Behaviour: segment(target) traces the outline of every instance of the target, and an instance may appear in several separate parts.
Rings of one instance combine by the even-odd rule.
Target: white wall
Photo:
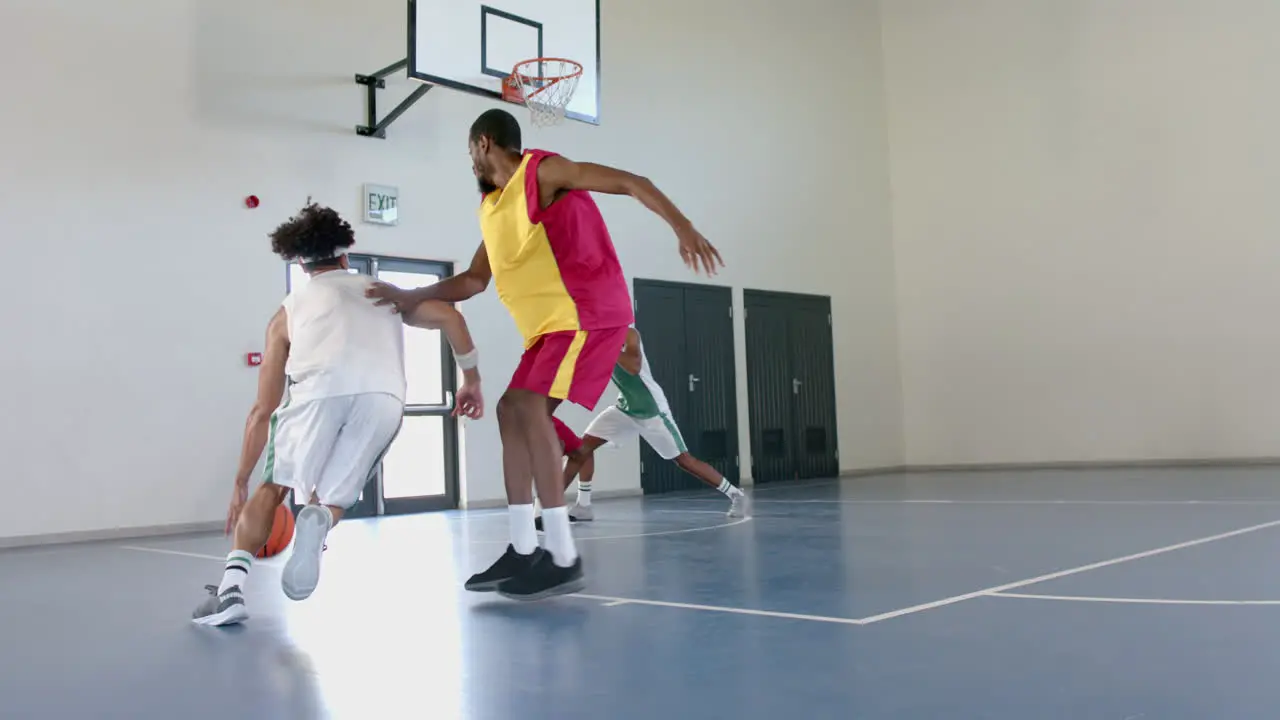
[[[283,268],[270,253],[265,234],[311,196],[354,216],[363,181],[399,185],[403,221],[397,229],[358,227],[362,251],[465,262],[479,241],[465,138],[469,123],[491,103],[447,90],[434,90],[391,128],[387,141],[358,138],[352,127],[363,120],[362,91],[351,79],[401,58],[404,50],[403,2],[143,0],[93,4],[68,0],[8,0],[0,10],[0,60],[33,78],[11,83],[0,111],[0,213],[10,274],[0,293],[7,311],[0,368],[9,385],[0,440],[7,500],[0,508],[0,537],[217,520],[223,515],[255,376],[240,359],[255,348],[283,292]],[[831,294],[834,300],[841,459],[845,467],[884,466],[902,461],[900,400],[877,7],[870,0],[798,0],[783,7],[770,3],[605,0],[602,127],[576,125],[528,134],[528,143],[647,174],[666,190],[720,247],[729,265],[718,282],[746,287]],[[625,267],[632,276],[688,280],[669,230],[630,199],[601,198]],[[481,349],[493,402],[518,358],[520,341],[492,292],[464,305]],[[491,417],[466,428],[466,495],[473,503],[502,497],[497,429]],[[607,456],[598,475],[601,490],[638,488],[638,452],[634,446]],[[410,87],[394,82],[379,100],[387,110]],[[746,423],[745,366],[738,362],[740,416]],[[250,192],[263,198],[257,211],[239,205]],[[589,416],[581,411],[565,415],[580,430]]]
[[[1280,183],[1280,107],[1274,91],[1274,68],[1280,60],[1280,4],[1263,0],[965,0],[886,0],[882,5],[907,452],[909,463],[1019,462],[1280,456],[1280,397],[1276,396],[1280,341],[1273,315],[1280,304]]]

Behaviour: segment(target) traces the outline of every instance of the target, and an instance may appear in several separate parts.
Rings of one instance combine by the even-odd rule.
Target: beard
[[[477,183],[480,193],[484,196],[497,190],[497,186],[486,178],[478,175],[476,177]]]

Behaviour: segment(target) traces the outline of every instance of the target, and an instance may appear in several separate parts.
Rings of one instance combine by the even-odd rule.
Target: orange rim
[[[513,70],[507,79],[510,83],[518,77],[521,86],[526,84],[531,85],[538,80],[545,83],[531,92],[524,94],[525,100],[537,95],[547,89],[560,82],[579,77],[583,74],[583,67],[580,63],[566,58],[550,57],[541,57],[518,62],[513,66]],[[566,63],[576,68],[572,73],[538,77],[532,76],[519,72],[519,68],[535,63],[554,63],[552,62]]]
[[[522,78],[532,80],[537,80],[537,78],[518,72],[518,69],[523,66],[535,63],[548,63],[557,62],[570,64],[577,69],[575,71],[567,74],[548,76],[544,76],[540,79],[553,83],[580,76],[583,72],[583,67],[580,63],[566,58],[550,57],[541,57],[527,60],[516,63],[513,67],[513,71],[509,77],[514,77],[518,75]]]

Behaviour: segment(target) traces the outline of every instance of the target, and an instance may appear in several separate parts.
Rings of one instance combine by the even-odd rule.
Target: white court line
[[[226,561],[226,556],[219,556],[197,553],[139,546],[120,546],[120,549],[178,556],[214,560],[221,562]]]
[[[581,542],[589,540],[609,540],[626,539],[683,534],[707,531],[731,527],[752,521],[753,517],[747,517],[716,525],[643,533],[603,536],[575,536],[575,542]],[[221,562],[226,560],[226,556],[217,556],[206,554],[139,546],[119,546],[120,549],[214,560]],[[510,540],[479,540],[469,543],[473,545],[486,545],[507,544]],[[271,559],[257,561],[261,563],[267,562]]]
[[[868,624],[925,611],[1034,584],[1163,554],[1273,527],[1280,526],[1280,519],[1269,522],[1215,535],[1188,541],[1055,572],[1027,579],[983,589],[968,593],[900,609],[861,619],[863,624]]]
[[[733,520],[729,522],[713,525],[653,532],[617,535],[597,536],[590,536],[574,534],[574,542],[611,540],[641,538],[684,534],[708,531],[732,527],[751,521],[754,517],[747,517]],[[508,544],[509,540],[486,540],[476,541],[472,544],[482,545]]]
[[[751,494],[753,495],[757,493],[790,490],[817,487],[835,484],[839,484],[845,480],[837,478],[831,479],[796,481],[776,485],[768,484],[762,486],[756,485],[752,486]]]
[[[863,620],[752,609],[651,600],[586,594],[576,594],[572,597],[603,601],[606,607],[626,605],[642,605],[702,611],[809,621],[849,625],[859,625],[864,624]]]
[[[1017,599],[1101,603],[1131,604],[1172,605],[1228,605],[1267,606],[1280,605],[1280,600],[1201,600],[1179,599],[1074,596],[1030,594],[997,592],[988,594],[992,597],[997,597]]]
[[[930,505],[1059,505],[1174,506],[1261,506],[1280,505],[1280,500],[1273,499],[1245,500],[1236,499],[1224,500],[1070,500],[1060,499],[1038,500],[963,500],[939,499],[856,500],[814,499],[793,500],[776,499],[760,499],[754,501],[761,504],[828,504],[873,505],[913,504]],[[674,498],[649,500],[676,503],[712,502],[712,499],[698,499],[680,500]]]
[[[707,514],[724,516],[726,511],[720,510],[704,510],[682,509],[659,509],[656,508],[645,511],[650,512],[666,514]]]

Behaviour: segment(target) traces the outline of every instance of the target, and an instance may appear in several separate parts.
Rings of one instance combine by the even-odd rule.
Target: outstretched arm
[[[245,488],[267,442],[271,415],[280,404],[286,384],[285,368],[290,346],[288,335],[286,312],[282,306],[272,318],[267,329],[263,361],[259,368],[257,395],[246,420],[239,466],[234,480],[238,488]]]
[[[461,313],[448,303],[437,300],[428,300],[417,305],[404,315],[404,322],[410,326],[427,329],[438,329],[442,331],[449,343],[455,355],[461,359],[472,355],[476,348],[465,320]],[[464,382],[480,382],[478,365],[467,367],[472,364],[463,359]]]
[[[366,291],[366,297],[375,298],[377,305],[395,305],[395,312],[406,313],[419,304],[428,300],[437,300],[447,302],[459,302],[470,298],[482,292],[487,288],[492,276],[486,249],[482,243],[474,255],[470,266],[463,272],[426,287],[406,290],[381,282],[376,283]]]
[[[717,266],[723,266],[723,262],[717,250],[694,228],[692,224],[665,194],[645,177],[600,164],[575,162],[561,156],[547,156],[539,162],[537,172],[541,206],[546,209],[563,190],[581,190],[618,195],[629,195],[666,221],[675,232],[680,242],[680,250],[685,263],[694,270],[705,269],[708,275],[714,274]]]
[[[484,405],[477,351],[464,318],[451,304],[437,300],[427,300],[416,305],[403,316],[405,323],[413,327],[441,330],[450,344],[457,362],[463,371],[463,383],[457,392],[454,414],[477,419],[482,417]]]

